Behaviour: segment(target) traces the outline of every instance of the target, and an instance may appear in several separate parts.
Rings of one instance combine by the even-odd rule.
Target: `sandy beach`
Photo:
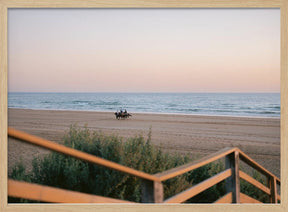
[[[152,142],[166,151],[177,151],[183,153],[188,153],[192,156],[205,156],[226,147],[238,147],[247,154],[270,171],[279,177],[280,175],[280,118],[264,118],[213,116],[161,114],[147,114],[133,113],[132,117],[126,120],[117,120],[112,112],[61,111],[45,110],[13,109],[9,109],[8,114],[8,126],[30,133],[52,141],[60,143],[63,136],[69,129],[70,125],[77,123],[79,127],[87,124],[89,129],[101,131],[106,134],[112,134],[121,136],[126,138],[136,135],[142,135],[146,138],[150,127],[152,128]],[[11,173],[11,168],[17,161],[22,160],[30,167],[33,157],[45,154],[49,151],[11,139],[9,139],[8,146],[8,169]]]

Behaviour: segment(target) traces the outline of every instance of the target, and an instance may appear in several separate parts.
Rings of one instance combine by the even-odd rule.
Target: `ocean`
[[[280,93],[13,93],[8,93],[8,108],[18,108],[44,110],[62,110],[85,111],[104,111],[115,112],[125,108],[128,112],[134,113],[182,114],[209,115],[245,116],[246,117],[280,117]]]

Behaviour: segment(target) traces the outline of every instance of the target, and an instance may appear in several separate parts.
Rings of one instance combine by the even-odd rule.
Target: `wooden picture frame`
[[[288,186],[287,182],[288,178],[288,82],[288,7],[288,0],[176,0],[157,0],[153,1],[147,0],[109,0],[105,1],[97,0],[54,0],[56,1],[42,0],[33,1],[25,0],[0,0],[0,7],[1,14],[0,19],[1,23],[0,46],[0,115],[0,159],[1,163],[0,170],[0,185],[1,189],[0,194],[0,211],[36,211],[40,210],[55,211],[88,211],[92,210],[107,211],[143,211],[147,210],[154,211],[189,211],[193,210],[198,211],[263,211],[288,211],[287,201],[288,196],[287,194]],[[161,204],[147,204],[143,205],[131,204],[74,204],[7,204],[7,168],[8,164],[7,159],[7,127],[8,117],[7,119],[8,107],[7,99],[8,93],[7,82],[8,76],[7,41],[8,37],[7,32],[7,18],[9,8],[280,8],[281,14],[281,182],[281,203],[276,205],[271,204],[261,205],[257,204],[245,205],[228,204],[224,205],[200,204],[191,205]]]

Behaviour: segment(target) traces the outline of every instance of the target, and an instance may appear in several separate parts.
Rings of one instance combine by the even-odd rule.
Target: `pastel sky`
[[[8,86],[9,92],[280,92],[280,9],[275,9],[9,9],[8,16]]]

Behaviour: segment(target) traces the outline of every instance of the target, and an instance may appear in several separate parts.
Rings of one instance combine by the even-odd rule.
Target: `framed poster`
[[[1,1],[1,162],[1,207],[5,210],[64,210],[163,210],[251,210],[284,211],[287,207],[285,183],[277,186],[278,181],[287,182],[287,157],[285,153],[287,148],[287,84],[287,27],[287,1],[192,1],[114,1],[104,2],[96,1],[33,1]],[[152,164],[167,161],[181,165],[189,163],[192,167],[211,155],[215,158],[228,151],[250,165],[259,166],[260,175],[267,172],[275,181],[263,182],[272,196],[272,190],[279,190],[274,194],[274,201],[282,200],[279,204],[258,205],[210,204],[218,200],[222,195],[209,192],[201,198],[195,195],[194,199],[183,197],[207,186],[204,176],[198,188],[193,184],[198,180],[188,174],[163,184],[168,175],[162,169],[151,171]],[[15,185],[10,179],[24,181],[64,189],[87,194],[93,187],[103,191],[89,194],[130,202],[118,204],[102,201],[106,204],[45,204],[41,202],[55,202],[43,197],[45,188],[39,187],[40,204],[16,200],[18,190],[13,191],[8,199],[9,188]],[[88,160],[89,155],[77,156],[78,152],[69,155],[102,165],[107,162],[100,159],[116,162],[110,168],[130,174],[155,182],[152,200],[141,192],[142,184],[127,177],[121,178],[110,173],[105,178],[98,177],[99,173],[87,164],[50,154],[47,150],[16,141],[12,138],[24,139],[27,133],[70,148],[75,148],[99,157]],[[240,188],[240,179],[248,179],[249,184],[255,182],[241,171],[242,165],[233,161],[231,167],[231,173],[219,162],[200,171],[208,174],[218,187],[213,187],[219,194],[224,187],[218,180],[230,176],[238,176],[238,196],[231,191],[231,201],[240,201],[245,186]],[[106,140],[97,144],[106,146],[109,151],[101,148],[101,155],[89,151],[95,147],[95,141],[104,136]],[[86,186],[89,177],[85,171],[93,169],[97,173],[93,178],[103,183]],[[65,193],[69,203],[73,195],[79,199],[78,193]],[[248,171],[249,175],[261,181],[258,172]],[[87,138],[87,150],[77,146]],[[261,201],[269,203],[273,197],[259,197]],[[20,184],[30,190],[38,189],[27,184]],[[57,196],[59,190],[46,190]],[[178,200],[182,203],[189,199],[188,204],[175,204]],[[157,203],[140,205],[134,202]],[[102,133],[98,138],[93,131]],[[23,164],[27,172],[21,172]],[[172,154],[173,162],[166,153]],[[52,166],[45,165],[50,160]],[[212,176],[217,169],[217,177]],[[78,177],[74,177],[77,173],[83,173]],[[152,186],[144,183],[148,189]],[[181,168],[173,171],[182,172]],[[125,167],[117,167],[119,163]],[[166,165],[166,169],[174,168]]]

